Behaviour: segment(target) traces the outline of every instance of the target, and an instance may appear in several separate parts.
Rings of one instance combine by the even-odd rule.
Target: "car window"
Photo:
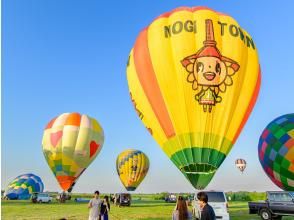
[[[282,193],[281,196],[281,201],[288,202],[292,201],[292,197],[287,193]]]
[[[130,194],[121,194],[122,199],[129,199],[130,198]]]
[[[224,193],[220,192],[206,192],[208,196],[208,202],[225,202],[225,198]]]
[[[270,201],[283,202],[288,202],[292,201],[292,198],[289,193],[271,193],[273,194],[269,194],[269,199]]]
[[[281,201],[281,194],[279,193],[273,193],[272,195],[271,193],[270,200],[273,201]]]
[[[224,193],[222,192],[204,192],[207,194],[208,198],[208,202],[226,202]],[[197,201],[197,196],[195,198]]]
[[[268,200],[273,201],[275,200],[275,194],[269,193],[268,196]]]

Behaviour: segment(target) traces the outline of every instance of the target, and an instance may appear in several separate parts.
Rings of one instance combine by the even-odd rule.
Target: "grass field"
[[[1,217],[5,220],[57,220],[65,217],[68,220],[79,220],[88,219],[88,211],[86,203],[76,203],[72,201],[62,204],[55,202],[48,204],[34,204],[29,201],[2,201],[2,207],[1,205],[2,212]],[[110,219],[133,220],[133,219],[150,220],[159,219],[157,220],[171,219],[171,214],[175,204],[173,203],[165,203],[164,201],[148,200],[134,200],[131,207],[117,207],[111,206]],[[248,213],[247,202],[235,202],[229,204],[229,210],[232,220],[257,220],[261,218],[256,215],[249,215]],[[293,217],[284,217],[283,220],[293,220]]]

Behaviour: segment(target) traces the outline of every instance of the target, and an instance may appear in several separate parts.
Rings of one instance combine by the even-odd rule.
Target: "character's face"
[[[201,58],[197,58],[194,64],[194,75],[199,85],[214,86],[220,85],[224,80],[226,78],[227,72],[226,68],[225,63],[218,58],[214,57],[199,57]]]

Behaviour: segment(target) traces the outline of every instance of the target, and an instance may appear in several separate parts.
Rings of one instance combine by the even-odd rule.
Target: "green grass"
[[[2,201],[2,207],[1,205],[2,212],[1,217],[5,220],[25,220],[23,219],[32,220],[55,220],[65,218],[68,220],[77,220],[88,219],[88,209],[86,203],[76,203],[72,201],[62,204],[55,202],[48,204],[34,204],[29,201]],[[160,220],[171,219],[171,214],[175,204],[173,203],[165,203],[164,201],[152,200],[134,200],[131,207],[116,207],[112,205],[111,208],[110,219],[113,220],[117,219],[126,220],[130,219],[153,220],[157,219]],[[249,215],[247,202],[234,202],[229,204],[229,210],[232,220],[258,220],[261,218],[256,215]],[[284,217],[283,220],[293,220],[293,217]]]

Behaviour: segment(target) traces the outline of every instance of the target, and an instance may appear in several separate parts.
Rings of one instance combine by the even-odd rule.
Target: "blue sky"
[[[261,89],[257,103],[247,123],[233,149],[220,168],[208,188],[228,190],[273,190],[277,189],[264,173],[258,161],[257,146],[260,133],[271,120],[283,114],[294,112],[293,90],[294,80],[293,44],[294,24],[293,1],[256,1],[252,0],[242,1],[231,0],[191,1],[112,1],[42,0],[2,0],[2,128],[1,189],[5,188],[9,181],[20,174],[30,172],[37,174],[43,179],[46,190],[61,191],[43,156],[41,143],[44,126],[51,118],[64,112],[81,112],[96,118],[103,126],[106,138],[101,153],[80,178],[73,192],[91,192],[97,189],[103,192],[123,191],[123,187],[117,176],[115,168],[115,159],[120,152],[127,148],[138,148],[145,152],[150,158],[151,167],[144,181],[138,188],[138,192],[193,191],[193,187],[167,157],[149,134],[137,116],[130,100],[125,72],[128,55],[139,32],[157,16],[180,6],[207,6],[215,10],[231,15],[253,38],[258,49],[262,75]],[[234,166],[235,159],[241,157],[249,163],[246,171],[242,176]]]

